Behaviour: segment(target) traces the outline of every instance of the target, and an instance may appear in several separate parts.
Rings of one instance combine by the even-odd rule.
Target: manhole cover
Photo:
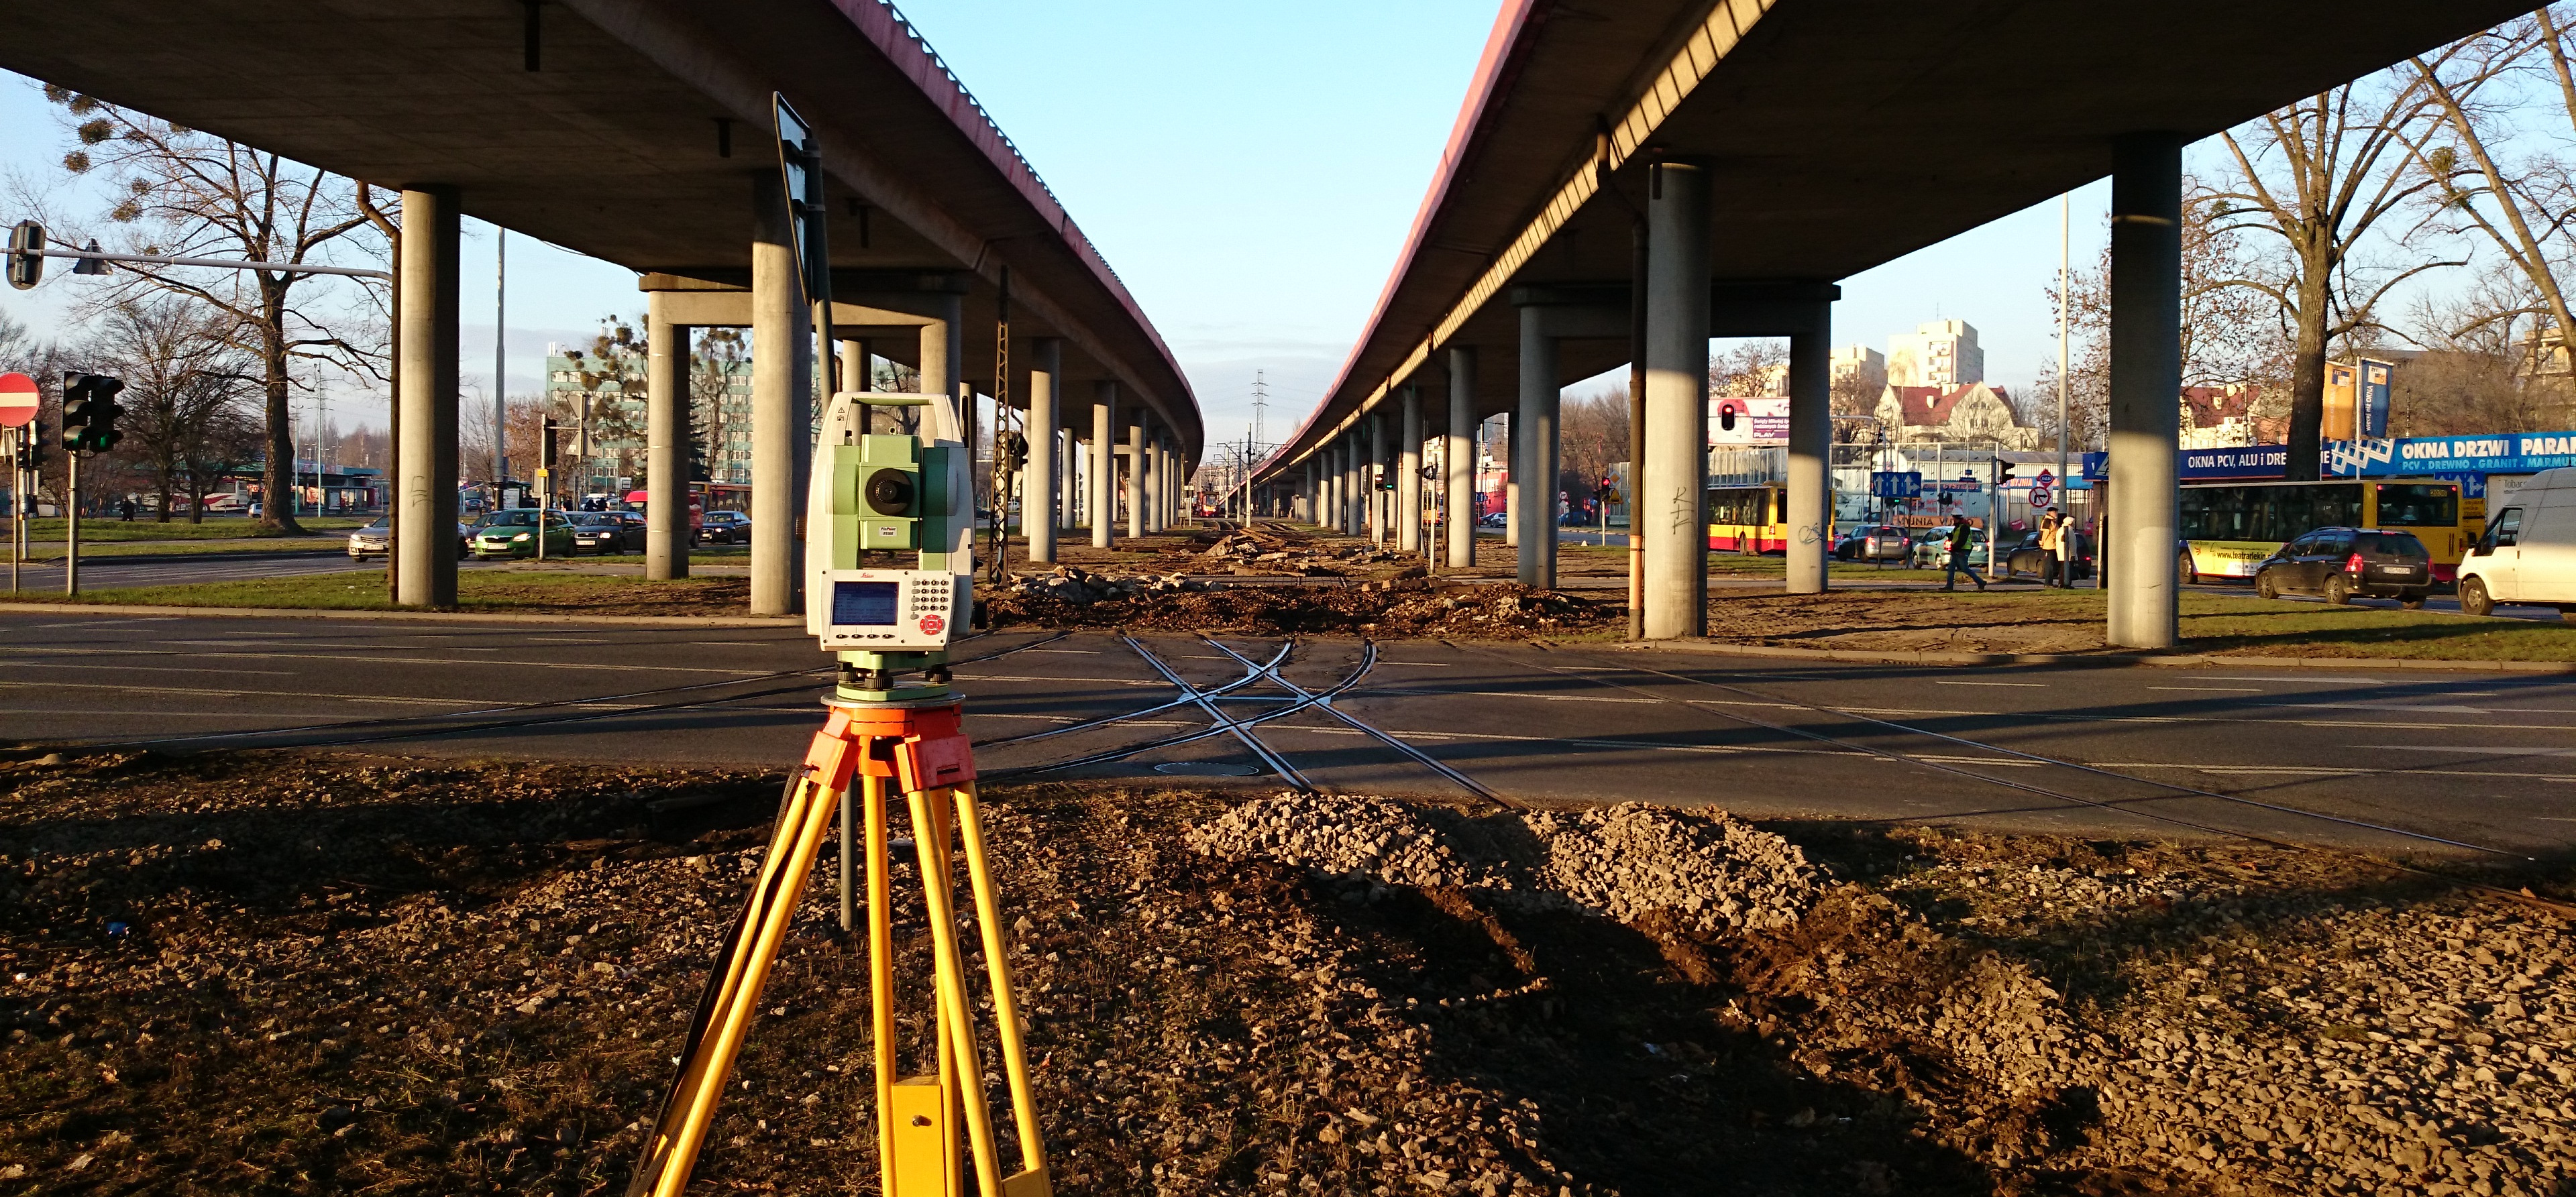
[[[1167,774],[1201,776],[1255,776],[1262,770],[1253,766],[1220,762],[1186,761],[1165,763],[1154,766],[1155,771]]]

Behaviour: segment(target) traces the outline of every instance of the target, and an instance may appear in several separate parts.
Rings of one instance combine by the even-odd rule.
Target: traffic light
[[[42,467],[45,448],[41,423],[31,422],[27,427],[27,435],[21,439],[15,450],[14,461],[16,468],[27,471],[36,471]]]
[[[540,468],[551,468],[558,456],[561,427],[553,417],[545,417],[541,424],[541,440],[538,464]]]
[[[2000,488],[2013,480],[2014,463],[2002,461],[1998,459],[1993,464],[1994,485]]]
[[[12,229],[6,263],[6,272],[9,283],[17,289],[31,289],[41,280],[46,236],[44,228],[40,223],[30,220],[20,222]]]
[[[693,434],[687,441],[687,458],[686,462],[687,480],[695,482],[710,481],[706,456],[705,441],[703,437]]]
[[[120,379],[67,370],[64,377],[60,444],[68,451],[98,453],[111,450],[122,438],[113,425],[124,409],[114,401],[125,385]]]
[[[1396,471],[1373,465],[1371,468],[1373,477],[1373,486],[1376,491],[1392,492],[1397,489]]]

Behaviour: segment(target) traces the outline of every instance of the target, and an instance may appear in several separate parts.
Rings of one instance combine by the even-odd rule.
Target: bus
[[[1752,486],[1712,487],[1707,492],[1708,515],[1707,546],[1713,550],[1731,550],[1749,554],[1787,551],[1787,503],[1785,486],[1777,483]]]
[[[2178,534],[2183,543],[2177,574],[2186,582],[2217,578],[2250,579],[2256,567],[2287,542],[2316,527],[2400,528],[2414,533],[2432,555],[2436,582],[2455,582],[2458,563],[2482,529],[2480,519],[2463,511],[2459,483],[2442,481],[2362,480],[2187,483],[2180,488]]]

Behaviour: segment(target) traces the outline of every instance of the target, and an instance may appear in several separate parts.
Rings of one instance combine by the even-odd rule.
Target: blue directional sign
[[[1871,474],[1871,493],[1874,497],[1894,499],[1917,499],[1922,493],[1922,474],[1918,471],[1876,471]]]

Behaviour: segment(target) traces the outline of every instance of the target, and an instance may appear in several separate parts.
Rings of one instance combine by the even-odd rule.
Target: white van
[[[2481,537],[2469,548],[2458,569],[2458,591],[2462,609],[2472,615],[2487,615],[2499,602],[2558,606],[2563,616],[2576,608],[2576,466],[2540,471],[2502,499],[2489,499],[2490,515]]]

